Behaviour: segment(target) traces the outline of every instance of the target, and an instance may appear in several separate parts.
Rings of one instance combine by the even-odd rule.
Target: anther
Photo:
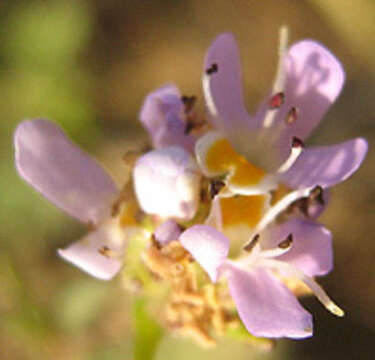
[[[250,252],[254,249],[254,247],[258,244],[260,236],[259,234],[256,234],[243,248],[245,251]]]
[[[158,250],[160,250],[162,247],[161,243],[157,240],[155,235],[153,232],[151,235],[151,242],[152,246],[156,248]]]
[[[181,101],[182,101],[184,105],[184,109],[185,113],[189,113],[191,111],[195,104],[197,99],[197,97],[193,95],[194,96],[188,96],[184,95],[181,97]]]
[[[215,179],[211,181],[210,186],[210,195],[212,199],[216,196],[225,185],[225,183],[221,180]]]
[[[113,257],[113,252],[108,246],[104,245],[105,246],[100,247],[98,250],[99,253],[104,256],[108,258]]]
[[[319,204],[324,205],[325,201],[324,203],[323,192],[323,188],[319,185],[318,185],[312,189],[309,196],[309,199],[314,201],[315,199]]]
[[[293,239],[293,235],[291,234],[289,234],[285,240],[284,240],[278,244],[278,248],[282,249],[286,249],[290,247],[292,245]]]
[[[285,96],[283,92],[279,92],[272,96],[269,101],[269,108],[272,109],[276,109],[280,107],[284,102],[285,98]]]
[[[292,148],[304,148],[304,144],[302,140],[299,138],[294,136],[292,139]]]
[[[293,137],[292,139],[290,155],[289,156],[286,160],[279,168],[277,172],[280,173],[286,172],[288,170],[292,167],[302,152],[304,148],[304,144],[302,140],[297,137]]]
[[[285,119],[286,124],[290,125],[294,123],[297,119],[299,111],[298,110],[296,107],[292,107],[289,111]]]
[[[217,63],[213,63],[207,70],[206,68],[206,74],[208,75],[212,75],[213,73],[217,73],[218,71],[218,67]]]
[[[188,121],[186,124],[185,130],[184,133],[186,135],[190,133],[193,129],[195,126],[195,125],[192,121]]]

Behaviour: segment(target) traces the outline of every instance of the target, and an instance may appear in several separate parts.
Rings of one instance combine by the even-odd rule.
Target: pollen
[[[175,241],[163,246],[152,241],[149,247],[143,254],[142,259],[147,268],[161,281],[168,283],[170,287],[163,324],[181,336],[188,337],[200,345],[206,348],[210,348],[216,345],[216,341],[214,335],[219,336],[223,336],[228,326],[232,326],[233,321],[240,322],[236,316],[235,320],[232,315],[234,305],[227,293],[213,284],[202,283],[202,275],[205,276],[202,272],[197,271],[197,266],[191,258],[189,253],[183,248],[179,242]]]

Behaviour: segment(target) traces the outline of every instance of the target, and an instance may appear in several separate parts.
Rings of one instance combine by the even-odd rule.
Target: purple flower
[[[180,235],[180,241],[184,248],[188,250],[206,271],[213,282],[217,282],[220,278],[226,278],[229,286],[229,291],[236,305],[239,316],[250,333],[256,336],[275,338],[285,337],[296,338],[303,338],[311,336],[313,328],[311,315],[301,306],[291,291],[283,283],[282,279],[291,279],[301,281],[307,285],[327,309],[339,316],[343,316],[343,311],[334,304],[323,290],[312,277],[326,274],[333,268],[333,258],[330,232],[321,225],[308,221],[295,219],[283,224],[272,227],[263,232],[253,240],[251,253],[234,261],[227,258],[229,249],[229,239],[212,227],[205,225],[194,225]]]
[[[312,40],[303,40],[286,49],[285,41],[281,41],[279,70],[271,94],[265,99],[254,116],[249,115],[244,104],[241,81],[241,70],[237,46],[232,34],[220,34],[209,48],[205,59],[203,79],[203,87],[210,120],[215,130],[200,138],[196,145],[196,154],[203,173],[209,177],[224,176],[229,192],[245,195],[263,194],[278,188],[281,183],[292,189],[312,189],[318,185],[323,189],[330,187],[346,179],[359,167],[367,152],[367,141],[361,138],[356,138],[337,145],[314,147],[304,149],[303,141],[319,123],[322,117],[341,92],[345,76],[341,64],[325,47]]]
[[[182,96],[174,85],[163,86],[147,96],[140,112],[140,120],[148,132],[154,149],[140,156],[135,162],[131,182],[120,190],[112,179],[96,162],[69,140],[57,126],[46,120],[26,120],[19,125],[15,133],[16,165],[19,174],[38,191],[57,206],[92,229],[86,237],[57,252],[65,259],[93,276],[105,280],[112,278],[121,268],[127,243],[135,231],[142,231],[142,246],[152,239],[142,254],[145,267],[172,283],[172,302],[178,298],[189,311],[192,299],[206,312],[207,295],[197,285],[201,275],[191,263],[191,254],[207,273],[213,283],[226,279],[229,291],[242,321],[250,333],[256,336],[275,338],[304,338],[312,335],[312,317],[299,303],[291,289],[291,281],[303,282],[328,310],[339,316],[344,315],[313,278],[331,272],[333,265],[332,240],[329,230],[312,220],[320,214],[330,195],[326,189],[346,179],[358,169],[367,152],[367,141],[359,137],[337,145],[305,148],[303,143],[341,91],[345,76],[341,64],[325,47],[311,40],[303,40],[287,49],[284,29],[281,38],[279,67],[273,88],[252,117],[245,108],[241,82],[241,70],[237,46],[232,35],[224,34],[217,37],[207,52],[204,65],[203,88],[211,129],[203,128],[191,108],[196,98]],[[242,255],[234,260],[228,258],[229,244],[237,239],[243,242],[249,240]],[[194,329],[209,338],[211,329],[217,325],[209,316],[203,328],[200,317]],[[215,301],[223,323],[217,328],[224,332],[227,309],[219,296]],[[141,209],[154,228],[153,234],[142,225],[138,216]],[[292,217],[295,206],[304,216]],[[193,325],[179,321],[181,328]],[[217,289],[210,285],[214,294]]]

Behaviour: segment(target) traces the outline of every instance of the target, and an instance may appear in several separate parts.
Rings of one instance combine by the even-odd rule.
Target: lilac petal
[[[58,249],[59,255],[67,261],[73,264],[94,277],[104,280],[108,280],[118,273],[122,266],[122,260],[126,239],[126,234],[124,230],[118,227],[117,223],[111,221],[102,225],[97,229],[91,232],[82,239],[72,244],[65,249]]]
[[[187,151],[180,147],[170,147],[152,151],[140,157],[135,166],[133,173],[133,177],[136,194],[140,205],[145,212],[151,214],[155,214],[164,217],[176,217],[181,219],[188,220],[192,218],[197,210],[198,202],[198,196],[200,184],[200,177],[198,169],[192,157]]]
[[[118,188],[110,177],[91,157],[72,143],[58,126],[46,120],[38,119],[24,121],[17,127],[14,140],[15,144],[15,159],[18,172],[24,179],[49,200],[73,217],[83,222],[91,222],[96,223],[110,215],[111,204],[118,195]]]
[[[289,50],[285,60],[286,73],[285,102],[283,108],[285,117],[292,107],[296,107],[299,112],[297,120],[288,127],[289,133],[302,139],[306,138],[319,122],[325,113],[340,93],[344,84],[345,78],[345,74],[342,65],[330,51],[322,45],[314,41],[308,40],[303,40],[293,45]],[[281,111],[280,117],[284,118]]]
[[[286,80],[284,92],[285,98],[285,102],[277,111],[274,122],[275,126],[284,122],[292,107],[296,107],[298,115],[296,120],[291,124],[284,125],[284,129],[280,134],[279,143],[282,157],[286,156],[289,152],[292,137],[295,136],[304,140],[319,123],[325,113],[340,93],[345,80],[345,74],[341,64],[330,51],[320,44],[311,40],[303,40],[291,46],[284,60],[284,67],[286,74]],[[256,116],[257,119],[264,118],[266,111],[268,111],[268,99],[263,102]]]
[[[174,220],[170,219],[169,219],[157,227],[154,233],[155,238],[160,244],[165,245],[172,241],[176,241],[178,240],[181,233],[181,228]]]
[[[174,145],[181,146],[190,151],[192,151],[194,146],[194,140],[192,136],[185,134],[186,124],[184,120],[184,106],[178,89],[172,85],[166,85],[154,91],[147,96],[142,107],[140,114],[140,120],[148,131],[155,148],[161,148]]]
[[[346,179],[357,170],[366,155],[368,147],[367,141],[361,138],[357,138],[346,142],[335,145],[308,148],[302,153],[290,170],[280,176],[282,181],[291,188],[301,188],[319,185],[323,187],[330,187]]]
[[[197,262],[203,267],[210,277],[213,282],[216,282],[219,274],[219,269],[226,259],[229,251],[229,240],[223,234],[212,227],[205,225],[194,225],[181,234],[180,241],[183,247],[190,252]]]
[[[277,259],[287,262],[295,266],[304,272],[307,276],[320,276],[329,273],[333,267],[333,260],[332,237],[330,231],[320,224],[310,221],[298,219],[294,219],[280,225],[270,228],[260,235],[262,249],[275,248],[292,233],[293,241],[291,249],[286,253],[277,257]]]
[[[204,68],[203,85],[206,102],[216,129],[229,136],[235,131],[240,133],[240,129],[246,128],[248,129],[252,126],[250,117],[245,107],[242,89],[242,78],[238,47],[232,34],[224,33],[217,37],[207,52],[204,64]],[[218,70],[208,74],[215,64]]]
[[[232,265],[228,270],[229,291],[236,305],[240,317],[248,331],[254,336],[274,338],[288,337],[296,339],[310,337],[312,334],[312,317],[299,303],[293,294],[278,280],[269,274],[263,269],[254,269],[248,272]]]

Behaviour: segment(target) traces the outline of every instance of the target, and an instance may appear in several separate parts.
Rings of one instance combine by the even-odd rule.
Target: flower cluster
[[[335,145],[305,148],[304,142],[342,90],[345,76],[341,64],[325,47],[312,40],[304,40],[287,47],[285,30],[281,30],[278,72],[273,87],[254,115],[249,115],[245,107],[241,81],[241,70],[237,46],[232,34],[221,34],[214,40],[205,57],[203,75],[203,90],[207,112],[204,117],[195,112],[195,96],[182,96],[174,85],[163,86],[147,96],[140,113],[140,120],[148,132],[154,149],[140,155],[132,167],[132,178],[121,190],[99,165],[69,140],[55,124],[44,119],[26,120],[19,125],[15,134],[16,164],[19,174],[44,196],[71,216],[90,226],[89,235],[58,252],[63,258],[99,279],[108,280],[118,273],[128,256],[132,241],[142,244],[138,259],[151,275],[149,279],[169,284],[168,300],[163,321],[165,325],[193,338],[204,345],[212,345],[216,336],[226,334],[231,327],[244,326],[254,336],[272,338],[307,338],[313,333],[312,316],[298,302],[296,295],[311,292],[333,314],[342,316],[343,312],[316,282],[315,277],[329,273],[333,266],[332,235],[317,219],[330,199],[327,189],[349,177],[359,166],[366,155],[367,143],[360,137]],[[146,292],[148,282],[134,271],[129,276],[139,281]]]

